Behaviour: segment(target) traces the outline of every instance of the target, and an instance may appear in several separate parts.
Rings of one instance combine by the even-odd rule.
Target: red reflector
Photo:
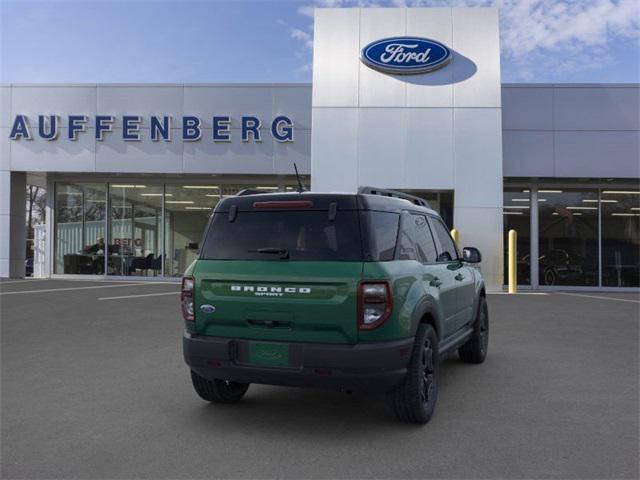
[[[254,208],[311,208],[313,205],[312,201],[298,200],[294,201],[272,201],[254,202],[253,205]]]

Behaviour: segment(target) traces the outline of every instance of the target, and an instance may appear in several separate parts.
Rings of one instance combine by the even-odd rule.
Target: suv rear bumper
[[[413,344],[413,338],[404,339],[395,341],[349,345],[302,343],[289,343],[289,362],[291,366],[285,367],[269,367],[250,365],[246,362],[249,341],[230,338],[192,335],[185,332],[183,339],[184,359],[191,369],[201,376],[210,379],[222,379],[236,382],[309,387],[323,387],[341,390],[348,390],[372,392],[383,392],[391,390],[401,383],[405,375]]]

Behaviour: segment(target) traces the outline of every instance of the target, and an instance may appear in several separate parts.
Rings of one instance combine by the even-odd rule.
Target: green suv
[[[461,256],[442,219],[421,199],[389,190],[362,188],[357,194],[327,193],[262,193],[247,191],[220,201],[209,220],[198,259],[186,271],[182,282],[181,305],[186,327],[183,339],[184,358],[191,370],[192,383],[199,396],[210,402],[233,403],[241,399],[251,383],[293,386],[329,387],[345,391],[385,392],[398,420],[425,424],[432,416],[438,395],[439,360],[456,349],[463,362],[482,363],[486,357],[488,341],[488,314],[483,277],[476,265],[482,259],[477,248],[464,248]]]

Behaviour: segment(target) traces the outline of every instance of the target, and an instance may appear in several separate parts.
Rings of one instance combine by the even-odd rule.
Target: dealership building
[[[316,9],[312,84],[158,84],[0,85],[0,278],[25,276],[25,192],[27,183],[47,187],[46,225],[35,229],[35,274],[48,277],[177,278],[197,255],[209,213],[219,200],[246,188],[296,191],[295,164],[312,191],[356,192],[361,185],[400,190],[425,198],[460,235],[461,246],[477,246],[483,254],[482,270],[491,289],[501,289],[505,281],[506,231],[517,230],[518,284],[530,288],[639,289],[640,277],[640,84],[501,84],[498,10],[491,8]]]

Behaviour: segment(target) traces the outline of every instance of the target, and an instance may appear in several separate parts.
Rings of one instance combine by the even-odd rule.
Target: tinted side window
[[[441,248],[438,257],[438,261],[450,261],[458,259],[458,254],[454,243],[449,232],[441,221],[431,217],[431,223],[434,233],[438,239]]]
[[[402,224],[400,233],[398,259],[401,260],[414,260],[425,263],[433,260],[434,254],[430,260],[428,252],[424,250],[426,245],[425,238],[425,228],[429,231],[425,216],[406,213],[402,215]]]
[[[418,231],[418,239],[422,247],[422,249],[426,258],[426,262],[435,262],[437,257],[437,252],[433,237],[426,217],[422,215],[414,215],[416,218],[415,224]]]
[[[394,256],[398,232],[399,218],[399,214],[390,212],[363,211],[364,222],[368,227],[368,235],[365,237],[368,242],[368,259],[372,261],[388,261],[393,260]]]

